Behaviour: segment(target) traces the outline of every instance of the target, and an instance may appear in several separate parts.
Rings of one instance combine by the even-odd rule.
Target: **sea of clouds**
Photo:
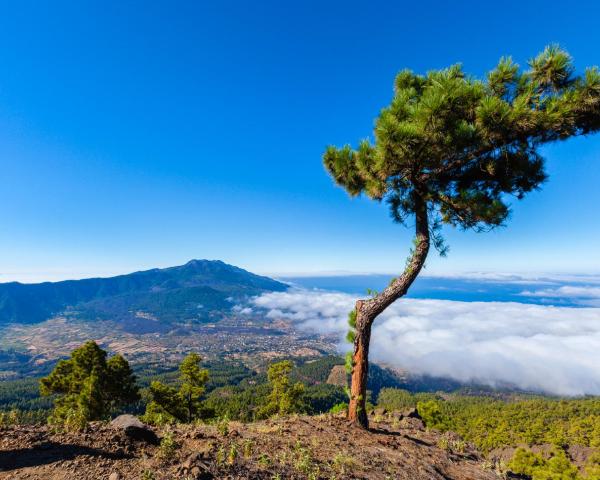
[[[375,322],[372,335],[371,358],[420,374],[448,377],[463,382],[473,382],[494,386],[513,385],[522,389],[564,395],[600,394],[600,307],[600,285],[584,286],[577,284],[522,291],[523,298],[557,299],[558,306],[533,303],[404,298],[392,305]],[[301,288],[294,288],[286,292],[267,293],[253,299],[252,308],[264,312],[269,318],[284,318],[295,322],[299,328],[314,332],[338,334],[340,352],[350,348],[343,339],[347,330],[347,314],[352,309],[357,296],[352,294]],[[567,296],[580,307],[560,306],[560,301]]]

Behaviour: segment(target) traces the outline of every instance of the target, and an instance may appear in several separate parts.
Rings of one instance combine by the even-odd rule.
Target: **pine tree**
[[[179,367],[182,384],[179,392],[184,400],[185,408],[187,415],[188,422],[191,422],[194,416],[200,411],[201,407],[200,399],[205,390],[205,385],[208,380],[208,370],[200,368],[201,356],[195,353],[190,353],[183,361]]]
[[[268,379],[271,391],[267,398],[266,404],[259,409],[257,416],[260,418],[266,418],[275,415],[285,415],[301,411],[303,408],[302,398],[304,394],[304,385],[298,382],[294,384],[291,383],[290,376],[293,366],[291,361],[287,360],[271,364],[268,369]]]
[[[51,422],[80,427],[85,425],[88,421],[106,418],[111,412],[128,404],[138,401],[140,397],[135,377],[127,361],[120,355],[116,355],[107,360],[107,352],[103,350],[93,341],[89,341],[72,352],[69,359],[60,361],[49,375],[40,380],[40,391],[43,396],[58,395],[53,413],[51,417]]]
[[[596,132],[600,127],[600,73],[596,67],[588,68],[583,75],[575,75],[571,57],[557,46],[550,46],[529,62],[529,70],[523,71],[509,58],[504,58],[482,81],[466,75],[459,64],[421,76],[404,69],[395,78],[395,93],[390,105],[382,110],[375,124],[374,141],[363,140],[357,148],[328,146],[323,157],[325,166],[335,181],[353,196],[364,194],[377,201],[387,201],[394,221],[404,224],[414,219],[415,233],[414,245],[403,273],[383,291],[372,298],[357,301],[351,320],[354,349],[351,363],[352,377],[348,418],[364,427],[368,425],[365,404],[369,345],[373,321],[393,302],[405,295],[423,267],[432,244],[443,255],[447,250],[439,230],[443,224],[482,232],[504,225],[509,215],[509,197],[520,199],[546,181],[544,161],[538,150],[542,144]]]
[[[149,390],[152,400],[147,406],[144,419],[150,423],[158,424],[168,422],[189,422],[199,417],[202,411],[202,405],[201,398],[205,390],[205,385],[209,377],[208,370],[200,368],[201,356],[196,353],[190,353],[183,360],[179,368],[180,374],[179,378],[180,382],[179,389],[156,381],[151,382]]]

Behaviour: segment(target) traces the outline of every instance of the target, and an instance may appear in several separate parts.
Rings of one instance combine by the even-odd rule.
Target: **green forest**
[[[381,391],[378,400],[378,408],[393,411],[416,407],[428,428],[455,432],[466,441],[473,443],[481,452],[491,457],[496,449],[508,447],[519,447],[508,465],[500,465],[500,470],[510,469],[513,473],[524,475],[535,480],[596,480],[600,478],[600,397],[591,397],[567,399],[515,394],[504,399],[482,396],[470,396],[458,393],[452,394],[411,393],[402,389],[386,388]],[[567,453],[569,449],[578,447],[593,449],[582,474],[569,459]],[[540,454],[534,454],[528,447],[546,444],[551,446],[548,458]]]
[[[374,368],[370,381],[369,411],[374,421],[385,419],[394,422],[394,413],[416,408],[427,428],[454,432],[491,459],[507,447],[519,447],[509,461],[493,463],[493,467],[502,472],[510,471],[535,480],[591,480],[600,478],[600,397],[590,397],[566,399],[527,394],[477,391],[474,395],[468,388],[452,392],[410,391],[400,388],[384,369]],[[250,369],[241,363],[225,360],[201,361],[200,357],[191,355],[181,365],[165,368],[158,365],[145,365],[134,370],[139,392],[127,404],[108,406],[111,415],[126,412],[137,414],[150,423],[187,422],[191,421],[218,422],[223,419],[250,422],[275,415],[341,413],[347,408],[348,397],[344,387],[326,384],[331,368],[344,362],[338,357],[274,362],[259,372]],[[5,424],[18,423],[44,423],[52,419],[61,406],[69,405],[60,394],[40,395],[40,378],[0,382],[0,422]],[[592,449],[586,465],[574,465],[567,454],[571,448]],[[547,445],[546,454],[534,453],[529,447]],[[189,411],[182,407],[185,397],[190,398]],[[50,378],[61,369],[56,367]]]

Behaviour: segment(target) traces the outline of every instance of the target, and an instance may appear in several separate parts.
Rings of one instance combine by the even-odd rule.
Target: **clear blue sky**
[[[522,64],[549,43],[558,42],[571,52],[578,67],[600,64],[600,3],[591,0],[572,3],[518,2],[400,2],[241,2],[57,2],[32,1],[4,2],[0,11],[0,282],[15,279],[27,281],[110,274],[182,263],[192,258],[216,258],[262,273],[338,271],[393,272],[403,265],[412,234],[391,222],[385,207],[366,200],[350,200],[342,190],[333,186],[320,161],[325,145],[355,142],[371,134],[374,116],[391,99],[393,76],[404,67],[420,72],[462,61],[466,70],[480,76],[494,66],[500,55],[510,54]],[[511,272],[600,272],[600,160],[600,137],[578,139],[545,149],[550,179],[543,190],[515,206],[510,227],[487,235],[447,231],[451,250],[448,259],[431,258],[427,269],[431,274],[479,270]]]

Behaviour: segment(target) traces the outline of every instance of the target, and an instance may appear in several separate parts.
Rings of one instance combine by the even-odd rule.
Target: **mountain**
[[[10,323],[37,323],[65,313],[92,320],[97,318],[116,320],[153,319],[160,316],[160,322],[193,321],[205,321],[218,310],[231,307],[231,301],[267,291],[284,291],[288,286],[264,276],[259,276],[221,261],[193,260],[184,265],[161,269],[155,269],[107,278],[97,278],[28,284],[16,282],[0,284],[0,325]]]

